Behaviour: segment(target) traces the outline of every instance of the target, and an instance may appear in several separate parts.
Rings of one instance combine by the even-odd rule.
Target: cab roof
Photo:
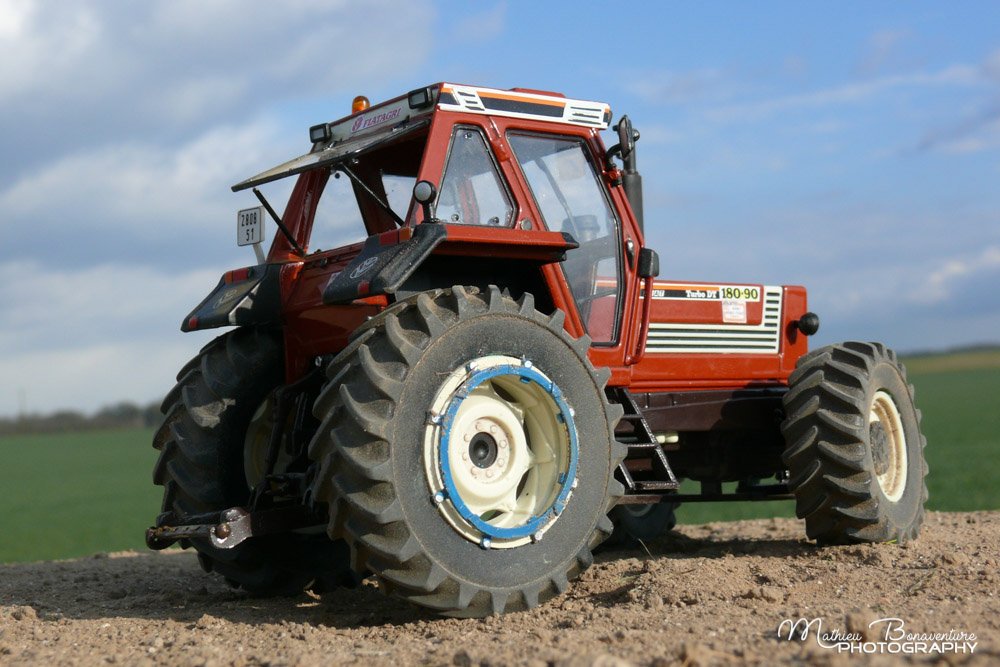
[[[439,83],[411,91],[406,95],[389,100],[335,121],[310,127],[310,138],[314,140],[313,147],[308,153],[271,168],[233,186],[235,192],[338,162],[347,157],[425,126],[436,111],[455,112],[510,117],[605,129],[611,121],[611,107],[605,103],[566,98],[558,93],[517,88],[506,90],[447,83]]]

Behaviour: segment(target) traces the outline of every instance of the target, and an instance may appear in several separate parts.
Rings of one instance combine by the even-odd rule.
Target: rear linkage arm
[[[150,549],[161,550],[181,540],[205,539],[218,549],[231,549],[251,537],[287,532],[308,527],[325,527],[328,517],[303,503],[303,493],[308,473],[275,474],[274,470],[290,413],[297,408],[293,427],[288,435],[287,447],[292,458],[301,455],[306,442],[305,407],[310,402],[301,400],[314,394],[322,382],[324,363],[319,363],[313,371],[294,383],[277,389],[273,406],[273,427],[268,446],[265,475],[249,499],[249,508],[236,507],[214,512],[179,516],[173,512],[167,512],[158,516],[157,525],[146,530],[146,544]],[[274,501],[276,496],[292,496],[297,499],[276,505]]]
[[[152,550],[162,550],[181,540],[208,539],[213,547],[221,549],[232,549],[249,538],[315,526],[326,526],[326,517],[312,512],[303,505],[295,504],[250,513],[243,507],[230,508],[222,511],[183,517],[185,525],[163,525],[178,518],[172,512],[161,515],[157,522],[159,526],[146,529],[146,544]]]

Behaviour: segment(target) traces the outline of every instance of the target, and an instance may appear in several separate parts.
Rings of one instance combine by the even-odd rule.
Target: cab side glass
[[[601,183],[583,142],[579,139],[541,135],[510,133],[508,139],[548,229],[572,234],[581,247],[569,251],[562,267],[584,324],[594,343],[611,343],[615,341],[618,328],[621,283],[618,223],[603,191]]]
[[[453,134],[444,177],[441,184],[436,210],[436,217],[444,223],[510,227],[513,221],[513,205],[481,132],[477,128],[457,127]]]

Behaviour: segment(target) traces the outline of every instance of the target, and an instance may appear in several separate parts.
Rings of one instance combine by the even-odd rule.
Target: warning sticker
[[[747,310],[746,301],[733,299],[722,299],[722,314],[724,323],[736,323],[743,324],[747,323]]]

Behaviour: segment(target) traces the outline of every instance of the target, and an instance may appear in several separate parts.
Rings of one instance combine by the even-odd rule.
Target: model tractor
[[[606,149],[600,134],[613,120],[609,105],[528,89],[502,90],[440,83],[373,106],[358,97],[352,115],[310,128],[310,152],[233,186],[254,192],[260,204],[238,212],[238,242],[255,247],[258,263],[228,272],[182,323],[184,332],[231,326],[185,366],[164,402],[154,479],[164,490],[162,513],[146,536],[152,549],[175,544],[196,549],[202,566],[254,594],[286,594],[352,584],[373,576],[388,593],[452,616],[479,616],[530,608],[565,591],[603,540],[652,539],[672,527],[679,502],[793,499],[808,536],[820,543],[905,541],[917,537],[926,497],[924,443],[912,389],[895,354],[880,343],[848,342],[808,351],[808,338],[820,326],[801,286],[660,280],[658,254],[646,245],[635,131],[627,116],[614,125],[616,144]],[[258,187],[280,178],[295,181],[280,216]],[[265,227],[275,230],[269,251],[262,248]]]

